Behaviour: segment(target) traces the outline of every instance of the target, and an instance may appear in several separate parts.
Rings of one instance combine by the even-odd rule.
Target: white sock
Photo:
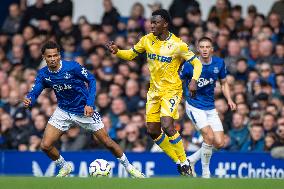
[[[206,144],[205,142],[202,143],[201,152],[201,158],[202,170],[202,174],[205,173],[207,174],[208,172],[210,175],[210,171],[209,167],[210,161],[212,154],[212,150],[213,146],[211,145]]]
[[[196,152],[186,158],[191,162],[197,162],[201,157],[201,147],[200,149],[196,151]]]
[[[63,168],[67,163],[61,155],[60,155],[59,159],[58,159],[54,161],[56,165],[60,167],[61,168]]]
[[[128,160],[125,154],[123,152],[123,155],[119,158],[117,158],[120,163],[124,166],[127,171],[130,165]]]
[[[185,165],[189,166],[189,164],[188,160],[185,161],[180,163],[181,166]]]

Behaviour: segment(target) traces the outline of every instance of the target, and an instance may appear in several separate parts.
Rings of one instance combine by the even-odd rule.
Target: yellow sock
[[[154,141],[172,160],[176,163],[179,159],[176,153],[172,147],[172,145],[170,144],[168,136],[164,133],[160,133],[162,134],[156,139]]]
[[[173,149],[174,149],[177,156],[181,163],[186,161],[186,156],[183,144],[182,139],[179,133],[177,132],[176,134],[170,137],[169,136],[169,141]]]

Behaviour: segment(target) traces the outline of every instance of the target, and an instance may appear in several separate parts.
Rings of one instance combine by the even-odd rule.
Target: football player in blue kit
[[[223,59],[213,56],[213,43],[211,39],[207,37],[203,37],[198,40],[197,47],[200,54],[199,58],[203,65],[201,76],[198,80],[198,86],[196,96],[195,98],[191,98],[187,87],[193,74],[193,67],[189,64],[184,64],[180,72],[180,76],[183,81],[183,89],[185,94],[186,104],[186,113],[197,129],[201,132],[203,139],[202,147],[188,158],[191,164],[191,167],[195,176],[194,167],[195,163],[201,158],[202,170],[202,178],[210,178],[210,174],[209,165],[213,146],[216,148],[222,148],[224,144],[224,133],[222,124],[214,105],[214,90],[216,83],[216,81],[220,79],[222,87],[223,94],[227,100],[228,104],[232,110],[236,110],[236,105],[231,98],[230,89],[226,80],[227,71]]]
[[[53,114],[50,118],[45,129],[43,138],[41,142],[41,150],[46,153],[49,158],[54,161],[57,166],[59,166],[60,170],[57,176],[60,177],[67,177],[72,171],[72,167],[64,159],[54,145],[55,142],[59,140],[62,134],[75,124],[92,132],[93,132],[93,136],[100,140],[106,148],[110,150],[118,160],[125,168],[132,177],[138,178],[142,178],[145,176],[130,164],[127,158],[118,144],[111,139],[105,130],[101,119],[99,113],[95,111],[96,80],[94,76],[77,62],[61,60],[60,52],[60,48],[56,42],[48,41],[41,49],[43,59],[46,61],[47,65],[38,71],[34,86],[23,101],[25,107],[31,107],[44,88],[52,88],[54,91],[58,102],[58,106]],[[88,88],[86,85],[87,82]]]

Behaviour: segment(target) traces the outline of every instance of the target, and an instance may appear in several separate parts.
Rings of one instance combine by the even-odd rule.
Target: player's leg
[[[56,165],[60,168],[59,174],[56,176],[60,177],[64,177],[68,175],[69,175],[72,170],[72,168],[64,159],[60,154],[58,150],[58,149],[55,148],[54,143],[59,140],[64,131],[68,130],[70,125],[70,121],[68,121],[69,116],[67,115],[69,114],[57,108],[50,119],[49,120],[44,132],[43,138],[40,145],[43,152],[47,154],[48,157],[54,161]]]
[[[197,129],[201,132],[203,138],[203,142],[201,148],[195,152],[195,153],[188,157],[188,158],[191,163],[193,171],[193,175],[195,176],[194,166],[196,162],[200,159],[201,159],[202,167],[202,174],[205,178],[205,175],[210,175],[209,167],[209,163],[212,155],[212,147],[214,136],[213,131],[209,124],[208,117],[205,111],[201,110],[189,105],[190,104],[186,103],[186,112],[188,116],[192,121]]]
[[[181,173],[185,175],[187,175],[191,174],[191,171],[188,160],[187,161],[186,155],[183,144],[182,139],[179,133],[175,130],[174,123],[174,119],[178,119],[179,115],[178,114],[178,106],[180,102],[181,96],[181,92],[179,91],[169,91],[163,95],[161,100],[161,112],[160,110],[161,122],[162,130],[164,131],[169,138],[170,145],[171,145],[177,156],[180,162],[181,168]]]
[[[129,162],[126,156],[120,146],[110,138],[108,134],[105,130],[100,116],[98,112],[95,111],[92,117],[88,117],[72,116],[72,120],[82,127],[93,132],[93,137],[96,137],[106,148],[112,152],[112,153],[125,168],[130,174],[132,177],[139,178],[144,178],[145,176],[139,171],[132,166]]]
[[[202,177],[205,178],[210,178],[210,168],[209,170],[210,161],[212,154],[213,144],[214,138],[214,134],[212,129],[211,126],[207,126],[201,129],[201,133],[203,138],[203,141],[201,149],[201,155],[202,173]]]
[[[56,128],[52,125],[48,123],[45,129],[42,140],[40,145],[41,149],[51,160],[55,161],[59,159],[60,157],[59,151],[55,148],[54,143],[57,142],[63,133],[64,132]]]
[[[205,141],[205,135],[203,134],[202,135],[206,144],[210,144],[210,146],[206,145],[203,143],[202,148],[205,151],[204,156],[201,152],[202,166],[202,177],[205,178],[210,178],[210,171],[209,169],[210,161],[212,154],[212,146],[214,146],[216,148],[221,148],[224,144],[224,138],[223,127],[220,119],[216,110],[214,109],[212,110],[208,110],[207,109],[206,114],[210,128],[207,132],[207,137],[209,140],[210,141]],[[202,134],[203,132],[204,134],[204,129],[202,129]]]
[[[214,140],[213,144],[215,148],[219,149],[223,147],[224,147],[225,142],[224,139],[224,132],[222,131],[214,131]]]
[[[150,90],[147,94],[146,115],[146,122],[147,132],[149,135],[160,148],[161,148],[176,164],[179,160],[169,141],[169,139],[167,135],[161,130],[160,115],[161,104],[160,101],[160,96],[155,92],[151,92]]]

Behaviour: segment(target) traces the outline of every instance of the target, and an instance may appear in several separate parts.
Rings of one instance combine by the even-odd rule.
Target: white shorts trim
[[[70,127],[74,125],[77,125],[85,129],[90,130],[94,132],[99,130],[104,127],[104,125],[98,112],[95,111],[92,117],[81,116],[70,113],[67,112],[57,107],[55,111],[51,117],[50,118],[48,122],[50,124],[58,129],[62,131],[66,131],[69,130]]]
[[[221,121],[216,110],[217,109],[207,110],[202,110],[194,107],[188,104],[188,102],[186,102],[186,112],[188,116],[195,126],[197,130],[199,130],[207,126],[210,126],[214,132],[220,131],[224,131],[223,126]]]

